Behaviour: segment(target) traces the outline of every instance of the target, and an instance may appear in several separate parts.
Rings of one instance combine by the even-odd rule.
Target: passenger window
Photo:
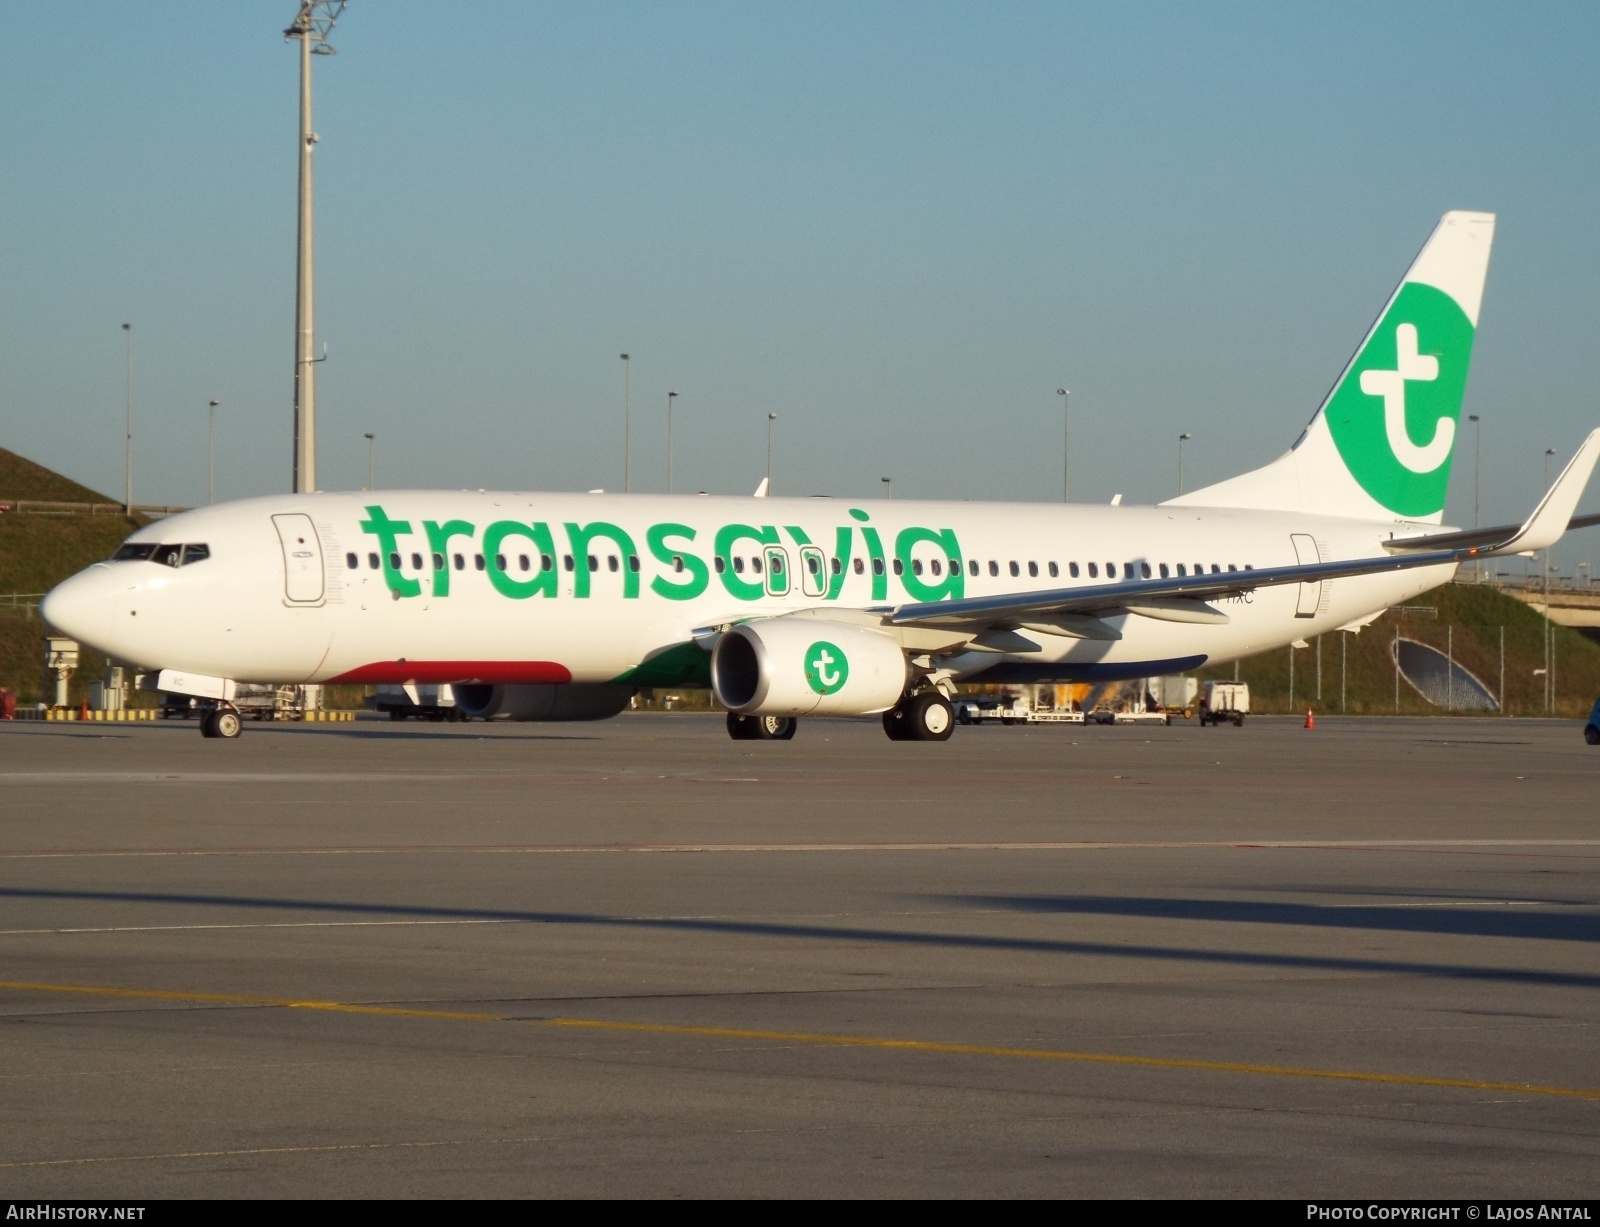
[[[759,556],[753,556],[750,560],[751,573],[758,574],[762,573],[762,563]]]
[[[411,556],[411,565],[414,570],[422,570],[422,558],[420,554],[413,553]]]
[[[1180,564],[1176,564],[1176,569],[1177,575],[1181,577],[1186,575],[1187,573],[1185,564],[1178,563]]]
[[[1106,574],[1108,578],[1115,578],[1117,574],[1116,563],[1108,562],[1105,566]]]
[[[541,554],[540,559],[542,572],[551,572],[554,568],[554,560],[552,556]]]
[[[1098,565],[1092,561],[1087,564],[1088,570],[1088,574],[1090,578],[1098,578]]]
[[[1205,572],[1205,568],[1204,564],[1194,564],[1193,570],[1193,574],[1198,575],[1203,575]]]
[[[673,568],[675,573],[682,573],[684,570],[684,563],[681,555],[675,555],[673,558]]]
[[[495,566],[497,571],[504,573],[508,569],[505,556],[502,554],[495,555]]]
[[[876,558],[872,560],[872,571],[875,576],[881,576],[885,574],[884,560]]]
[[[1054,561],[1048,562],[1048,572],[1050,577],[1055,578],[1059,576],[1059,569],[1058,564]]]
[[[842,574],[842,564],[839,558],[835,557],[830,560],[830,569],[832,574],[836,576]]]
[[[976,560],[969,560],[969,574],[974,577],[978,576],[980,571],[980,563]]]
[[[563,565],[566,572],[571,573],[575,572],[575,557],[571,553],[563,555]]]
[[[401,556],[397,553],[392,552],[389,556],[389,563],[390,569],[398,572],[401,568]]]
[[[1013,560],[1008,563],[1009,574],[1013,577],[1018,577],[1020,574],[1019,564]]]
[[[1147,579],[1152,577],[1152,571],[1150,565],[1146,562],[1140,563],[1140,572],[1142,577]]]
[[[1159,573],[1161,578],[1169,578],[1169,571],[1168,564],[1162,562],[1159,566]]]
[[[961,563],[959,558],[951,558],[949,561],[949,574],[958,576],[961,572]]]
[[[381,567],[379,556],[376,552],[372,552],[368,554],[368,564],[370,569],[376,570]]]
[[[942,564],[940,560],[934,558],[930,564],[932,574],[938,576],[942,574]]]
[[[359,568],[359,561],[358,554],[353,553],[347,553],[346,558],[347,568],[351,570],[355,570]]]
[[[638,573],[640,569],[640,562],[637,555],[630,555],[628,559],[628,564],[630,572],[634,573]]]
[[[619,571],[620,564],[617,556],[608,556],[607,561],[607,567],[610,572],[615,573]]]
[[[904,574],[904,566],[902,560],[898,558],[893,560],[893,571],[898,576]]]
[[[714,569],[716,573],[721,574],[725,571],[725,559],[721,556],[715,556],[713,562]]]
[[[859,556],[853,560],[854,572],[858,575],[864,574],[864,561]]]
[[[1079,565],[1075,562],[1069,562],[1068,571],[1069,569],[1069,576],[1073,578],[1078,578],[1080,574]]]
[[[784,566],[781,556],[774,555],[769,557],[768,561],[771,572],[775,575],[781,575],[784,570]]]
[[[1211,573],[1215,574],[1220,573],[1221,567],[1217,564],[1213,563],[1211,566]]]
[[[485,570],[485,557],[481,554],[474,554],[474,561],[475,569],[481,572]]]
[[[991,577],[995,577],[999,575],[999,570],[997,561],[991,559],[988,563],[988,572]]]
[[[742,574],[744,571],[744,562],[741,556],[733,556],[732,562],[735,573]]]
[[[1234,564],[1228,564],[1227,570],[1230,572],[1234,572],[1238,570],[1237,566]]]
[[[519,568],[522,572],[528,572],[531,568],[530,557],[524,554],[518,556]]]
[[[805,560],[809,572],[814,576],[820,576],[821,572],[821,564],[819,560],[816,556],[808,555]]]
[[[911,565],[913,574],[920,576],[923,572],[923,565],[920,560],[913,559]]]
[[[596,555],[587,555],[587,565],[590,573],[597,573],[599,569],[599,561]]]
[[[1039,573],[1037,562],[1030,560],[1027,565],[1029,577],[1037,578]]]
[[[432,556],[433,569],[436,571],[441,571],[446,569],[444,554],[435,552]]]
[[[459,572],[465,570],[465,560],[463,554],[457,553],[453,555],[453,559],[455,570]]]

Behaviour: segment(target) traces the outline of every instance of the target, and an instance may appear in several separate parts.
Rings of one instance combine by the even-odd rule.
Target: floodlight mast
[[[316,491],[315,398],[314,308],[313,151],[318,138],[312,127],[312,54],[332,55],[336,52],[326,41],[346,5],[346,0],[301,0],[299,12],[291,26],[283,32],[286,40],[300,40],[300,135],[297,248],[296,326],[294,396],[293,492],[306,493]]]

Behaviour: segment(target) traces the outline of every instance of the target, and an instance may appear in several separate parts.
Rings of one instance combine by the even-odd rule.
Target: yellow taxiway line
[[[489,1012],[453,1011],[368,1004],[186,991],[0,980],[0,991],[90,996],[99,998],[291,1009],[355,1015],[461,1022],[498,1022],[572,1030],[738,1040],[798,1046],[823,1046],[1157,1069],[1181,1070],[1549,1096],[1600,1101],[1600,1089],[1307,1067],[1000,1046],[880,1037],[669,1024],[639,1023],[572,1017],[529,1018]]]

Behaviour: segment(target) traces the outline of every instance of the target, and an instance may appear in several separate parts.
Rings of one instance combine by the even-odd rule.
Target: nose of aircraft
[[[46,594],[40,605],[40,615],[52,627],[83,644],[108,652],[113,620],[113,596],[118,586],[108,567],[102,564],[93,566],[66,580]]]

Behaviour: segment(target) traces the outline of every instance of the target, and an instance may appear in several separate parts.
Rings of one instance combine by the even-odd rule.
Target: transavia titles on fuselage
[[[41,610],[50,625],[208,706],[207,733],[237,734],[230,703],[237,682],[453,683],[468,710],[534,718],[594,718],[618,713],[638,686],[711,686],[736,737],[792,736],[795,716],[881,714],[893,738],[944,739],[953,727],[948,697],[957,682],[1131,679],[1218,664],[1374,618],[1382,610],[1450,579],[1461,559],[1547,548],[1567,527],[1600,451],[1600,430],[1591,434],[1525,524],[1457,533],[1439,527],[1494,227],[1492,214],[1447,213],[1292,450],[1262,468],[1152,507],[667,496],[423,491],[266,497],[181,513],[136,531],[115,554],[48,593]]]

